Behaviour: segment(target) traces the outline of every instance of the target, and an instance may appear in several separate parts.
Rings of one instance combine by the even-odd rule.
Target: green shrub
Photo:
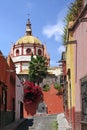
[[[45,92],[49,91],[50,87],[49,84],[45,84],[43,87],[43,91],[47,91]]]
[[[63,94],[62,91],[62,86],[59,84],[55,83],[54,86],[55,89],[59,91],[58,92],[57,94],[59,95]]]
[[[55,82],[54,87],[55,89],[60,90],[62,89],[62,86],[60,84],[56,83]]]

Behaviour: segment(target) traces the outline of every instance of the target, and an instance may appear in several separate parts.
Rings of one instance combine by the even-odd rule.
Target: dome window
[[[19,50],[17,48],[16,52],[16,56],[20,55],[19,54]]]
[[[41,55],[42,53],[41,49],[38,49],[38,55]]]
[[[31,53],[31,49],[29,48],[27,48],[26,51],[27,54],[30,54]]]

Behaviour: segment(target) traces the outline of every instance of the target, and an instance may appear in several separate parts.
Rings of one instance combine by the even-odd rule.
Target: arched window
[[[38,55],[41,55],[42,53],[41,49],[38,49]]]
[[[29,48],[26,49],[26,54],[30,54],[31,53],[31,49]]]
[[[19,54],[19,50],[17,48],[16,52],[16,56],[20,55]]]

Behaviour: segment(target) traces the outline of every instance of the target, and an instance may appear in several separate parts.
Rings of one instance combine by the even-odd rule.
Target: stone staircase
[[[58,115],[52,115],[46,116],[40,115],[42,116],[33,117],[32,120],[32,124],[33,125],[29,126],[28,130],[56,130],[56,129],[53,125],[56,120],[57,116]]]

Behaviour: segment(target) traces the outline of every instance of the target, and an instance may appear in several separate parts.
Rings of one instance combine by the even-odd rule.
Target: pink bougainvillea
[[[30,103],[35,102],[41,100],[42,100],[43,96],[41,87],[37,86],[32,82],[27,81],[23,83],[24,87],[24,102],[26,102]]]

